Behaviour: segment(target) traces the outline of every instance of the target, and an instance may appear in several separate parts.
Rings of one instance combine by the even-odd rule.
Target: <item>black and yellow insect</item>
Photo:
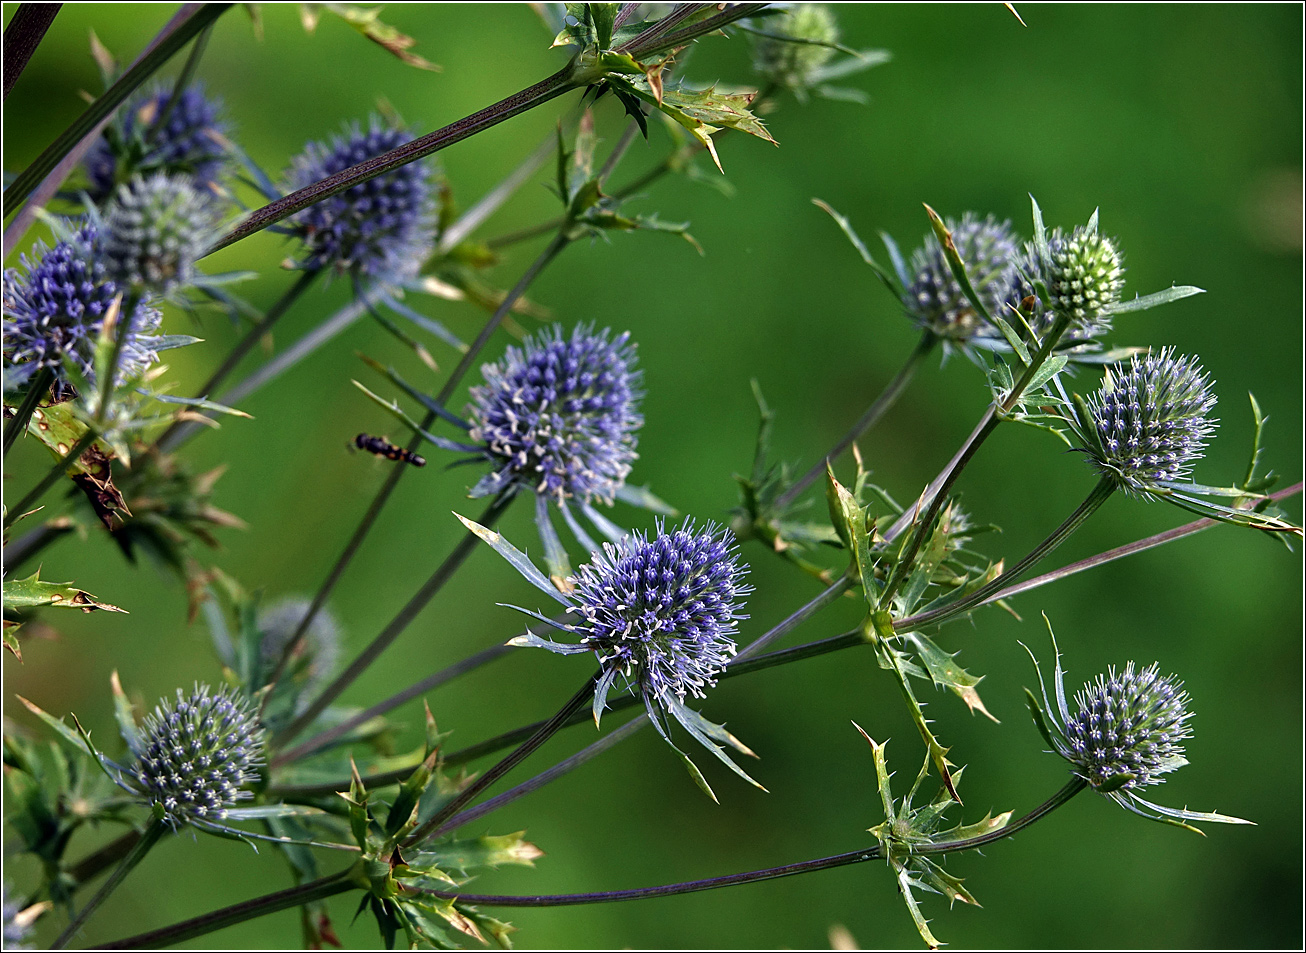
[[[421,456],[405,448],[397,446],[383,437],[372,436],[366,433],[360,433],[354,438],[353,447],[392,460],[406,462],[418,467],[426,466],[426,460]]]

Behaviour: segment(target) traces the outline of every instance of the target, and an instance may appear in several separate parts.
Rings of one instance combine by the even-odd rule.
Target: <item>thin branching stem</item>
[[[816,463],[775,501],[774,507],[777,512],[782,512],[815,481],[825,474],[827,463],[832,463],[859,438],[876,424],[883,415],[899,398],[910,382],[923,359],[931,352],[938,342],[938,337],[927,330],[900,370],[847,433]]]
[[[118,886],[156,844],[168,829],[163,821],[155,819],[136,841],[110,877],[93,897],[78,913],[69,925],[52,944],[51,949],[63,949],[91,915]]]
[[[553,716],[516,749],[489,769],[461,792],[439,808],[432,817],[411,833],[405,842],[406,847],[419,844],[428,838],[433,838],[450,828],[452,818],[475,799],[481,793],[523,761],[566,725],[572,716],[583,709],[593,697],[598,675],[590,676],[576,694]]]
[[[26,513],[50,487],[54,485],[66,471],[78,461],[81,455],[98,438],[98,433],[93,429],[89,429],[67,453],[57,461],[38,484],[11,509],[5,514],[3,525],[6,530],[20,516]]]
[[[533,907],[564,906],[666,897],[793,876],[883,858],[882,847],[877,846],[809,861],[718,877],[636,889],[573,894],[512,896],[463,893],[458,891],[432,891],[431,896],[482,906]],[[957,841],[913,845],[912,853],[935,856],[977,849],[1011,836],[1048,815],[1087,787],[1083,779],[1075,777],[1051,798],[1032,812],[1006,826],[982,835]]]
[[[275,685],[283,674],[290,660],[299,649],[312,622],[367,537],[408,467],[395,467],[390,469],[384,482],[311,602],[309,607],[288,641],[269,684]],[[504,298],[441,389],[435,401],[444,406],[506,315],[538,276],[571,241],[561,230],[553,241],[535,260]],[[436,418],[435,413],[428,410],[422,419],[421,429],[430,429]],[[414,435],[408,446],[409,451],[416,451],[422,445],[422,436]]]
[[[443,587],[476,547],[479,538],[469,531],[423,585],[387,625],[338,677],[321,692],[305,710],[272,741],[271,746],[275,748],[283,746],[310,725],[325,708],[338,698],[407,627]],[[514,494],[510,491],[497,496],[478,519],[482,526],[492,527],[507,508]]]

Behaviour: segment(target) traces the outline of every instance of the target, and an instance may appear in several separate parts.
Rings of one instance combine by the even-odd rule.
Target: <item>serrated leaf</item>
[[[946,652],[931,640],[920,633],[910,633],[904,637],[916,647],[918,657],[936,685],[948,689],[961,698],[972,712],[978,711],[996,723],[997,719],[986,709],[976,689],[983,677],[973,676],[956,663],[954,656]]]
[[[572,599],[558,590],[550,581],[531,561],[528,557],[509,543],[502,535],[456,513],[454,514],[463,525],[505,559],[530,583],[564,605],[570,606],[574,604]]]
[[[406,64],[421,69],[436,72],[441,71],[441,67],[410,51],[417,41],[380,20],[381,6],[369,8],[354,4],[329,3],[311,6],[323,8],[343,20],[363,36],[375,43]],[[306,20],[306,30],[313,31]],[[315,13],[312,22],[316,25]]]
[[[417,854],[409,856],[410,863],[431,863],[443,869],[455,870],[464,874],[477,869],[505,865],[534,866],[534,861],[544,855],[543,851],[524,838],[525,830],[505,835],[487,835],[475,838],[456,839],[436,845]]]
[[[17,580],[5,580],[3,584],[4,604],[6,609],[49,606],[81,609],[86,612],[97,610],[126,613],[124,609],[99,601],[88,593],[75,587],[70,583],[53,583],[39,581],[39,570],[31,576]]]
[[[1162,291],[1142,296],[1126,301],[1120,301],[1107,306],[1102,310],[1109,315],[1114,315],[1145,310],[1195,295],[1205,293],[1205,290],[1194,286],[1173,286]]]

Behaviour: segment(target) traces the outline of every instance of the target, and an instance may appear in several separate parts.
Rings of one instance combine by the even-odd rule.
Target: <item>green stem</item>
[[[50,387],[54,380],[54,370],[48,367],[42,367],[36,373],[27,391],[14,416],[5,422],[3,434],[3,453],[6,458],[19,434],[25,430],[28,422],[41,400],[49,395]]]
[[[84,858],[64,873],[66,877],[71,878],[74,888],[79,888],[94,878],[106,868],[124,858],[139,842],[143,833],[136,829],[130,829],[103,847]]]
[[[363,543],[408,467],[392,467],[384,482],[310,604],[309,608],[288,641],[269,684],[275,687],[290,660],[298,650],[310,625]],[[535,279],[570,242],[563,230],[536,259],[504,298],[437,395],[436,402],[444,406],[506,315]],[[437,415],[428,410],[422,419],[421,429],[430,429]],[[414,435],[408,446],[409,451],[417,451],[424,440],[420,435]],[[282,743],[294,736],[288,735]]]
[[[318,268],[302,272],[298,278],[267,311],[261,320],[253,325],[201,387],[196,396],[209,399],[260,339],[272,329],[311,285],[321,272]],[[175,450],[187,434],[197,432],[198,428],[190,429],[181,421],[174,421],[158,439],[155,444],[163,453]]]
[[[99,949],[114,950],[157,949],[178,943],[263,916],[327,898],[356,888],[348,870],[304,884],[237,904],[167,927],[102,945]]]
[[[61,8],[63,3],[21,3],[3,32],[3,96],[6,100],[15,83],[24,70]]]
[[[516,749],[489,769],[455,797],[445,804],[427,821],[410,834],[404,846],[414,846],[428,838],[437,836],[451,826],[448,822],[478,795],[530,755],[567,724],[568,720],[592,700],[598,675],[590,677],[578,692],[550,719],[541,725],[537,731]]]
[[[878,846],[809,861],[718,877],[637,889],[574,894],[519,896],[474,894],[461,892],[431,891],[430,896],[481,906],[537,907],[564,906],[666,897],[770,880],[883,858],[882,847]],[[1026,828],[1066,803],[1088,785],[1077,776],[1046,802],[1027,815],[1004,827],[980,836],[957,841],[915,845],[911,849],[913,854],[934,856],[977,849],[1008,837]]]
[[[37,500],[66,473],[67,469],[77,461],[81,455],[97,438],[98,434],[94,429],[89,429],[62,458],[60,458],[37,485],[11,509],[4,515],[3,526],[7,530],[18,517],[26,513]]]
[[[933,349],[939,341],[937,336],[927,330],[900,370],[860,418],[838,443],[775,501],[774,509],[777,513],[782,512],[815,481],[825,474],[827,465],[836,459],[867,431],[873,427],[883,415],[897,400],[913,377],[921,362]]]
[[[479,539],[475,534],[468,532],[423,585],[378,635],[330,685],[325,688],[305,710],[272,741],[271,748],[281,748],[309,725],[398,637],[448,581],[476,547]],[[507,508],[514,496],[510,492],[496,497],[477,520],[482,526],[492,527]]]
[[[895,631],[901,632],[914,630],[947,620],[983,603],[1018,579],[1030,568],[1053,550],[1090,517],[1115,492],[1116,484],[1110,477],[1103,476],[1088,496],[1068,518],[1014,567],[963,598],[915,616],[909,630],[902,620],[894,624]]]
[[[1062,314],[1057,316],[1039,349],[1018,381],[1004,400],[990,407],[967,442],[954,458],[940,480],[924,517],[920,519],[903,555],[898,561],[879,601],[879,609],[889,609],[895,595],[913,568],[916,558],[944,503],[951,487],[987,437],[995,430],[1001,419],[1017,405],[1030,382],[1042,367],[1071,322],[1070,314]]]
[[[102,95],[89,105],[85,111],[51,143],[41,155],[24,169],[3,193],[3,213],[6,218],[30,195],[37,185],[82,138],[104,120],[148,78],[188,42],[216,20],[234,4],[228,3],[212,3],[204,5],[129,69]]]
[[[59,539],[75,531],[77,527],[69,517],[59,517],[48,521],[5,546],[3,550],[3,564],[6,572],[12,577],[21,565],[41,552],[48,546]]]
[[[89,917],[120,884],[154,846],[168,829],[163,821],[155,819],[139,838],[110,877],[55,941],[51,948],[56,950],[64,948],[69,941]]]

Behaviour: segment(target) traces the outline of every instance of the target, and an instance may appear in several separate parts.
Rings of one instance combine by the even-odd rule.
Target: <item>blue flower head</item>
[[[1040,684],[1040,697],[1027,690],[1027,700],[1037,727],[1054,750],[1071,765],[1072,771],[1092,789],[1142,817],[1195,830],[1188,822],[1201,821],[1244,824],[1249,822],[1224,815],[1169,808],[1146,801],[1137,792],[1165,781],[1163,776],[1187,764],[1182,743],[1191,737],[1189,696],[1176,676],[1161,676],[1157,664],[1139,669],[1130,661],[1121,672],[1113,668],[1085,686],[1074,698],[1075,708],[1073,715],[1067,704],[1059,652],[1054,638],[1053,698],[1049,697],[1038,662],[1031,652]]]
[[[299,266],[308,269],[324,268],[388,282],[400,282],[415,276],[434,247],[434,170],[429,160],[417,160],[347,188],[290,217],[290,228],[305,244],[306,256]],[[357,124],[347,127],[343,135],[334,137],[329,144],[313,142],[293,160],[285,182],[288,192],[299,189],[408,143],[413,137],[403,129],[384,127],[374,119],[366,133]]]
[[[211,192],[219,185],[231,160],[226,123],[220,119],[220,104],[208,98],[198,86],[192,85],[182,90],[175,104],[170,107],[172,88],[159,88],[136,99],[119,110],[118,117],[92,145],[84,159],[92,198],[98,202],[110,196],[119,184],[129,181],[133,175],[157,172],[185,174],[193,177],[197,188]]]
[[[128,299],[125,289],[112,279],[103,252],[98,228],[88,223],[49,250],[39,242],[33,250],[33,259],[21,257],[22,269],[6,269],[3,282],[3,327],[7,385],[20,382],[44,366],[56,372],[55,396],[65,396],[71,389],[62,372],[63,361],[70,358],[88,381],[94,382],[93,354],[105,317],[116,298]],[[154,344],[162,316],[146,295],[139,298],[130,316],[119,315],[119,328],[130,319],[130,332],[124,340],[118,366],[119,383],[141,374],[158,360]]]
[[[569,585],[550,581],[523,555],[498,535],[465,519],[463,523],[507,558],[528,580],[562,604],[578,620],[565,625],[530,610],[521,610],[557,629],[580,637],[579,643],[559,643],[528,633],[509,644],[543,648],[566,656],[593,652],[600,665],[592,701],[596,724],[614,687],[638,695],[658,733],[677,751],[703,789],[712,794],[700,772],[670,739],[668,715],[737,774],[756,785],[725,752],[723,744],[750,755],[751,751],[721,726],[712,723],[684,704],[689,697],[701,698],[736,653],[737,622],[744,618],[744,597],[753,590],[743,582],[747,570],[731,533],[709,524],[699,530],[690,519],[668,531],[659,519],[654,537],[635,531],[593,553]]]
[[[240,789],[256,777],[256,770],[263,762],[264,737],[252,707],[244,697],[225,687],[215,693],[198,684],[188,697],[178,688],[175,703],[162,700],[144,724],[138,757],[132,771],[138,792],[174,829],[188,823],[210,824],[225,817],[228,807],[251,794]]]
[[[483,366],[484,385],[472,388],[470,437],[482,445],[495,470],[473,489],[473,496],[491,495],[514,485],[530,488],[545,497],[560,502],[571,497],[586,505],[594,498],[609,504],[623,484],[636,457],[636,432],[644,421],[638,412],[641,372],[635,368],[635,350],[627,332],[610,338],[610,331],[577,326],[568,340],[555,326],[525,339],[521,348],[509,347],[502,361]]]
[[[998,328],[978,315],[952,272],[938,239],[931,232],[922,246],[913,253],[910,264],[911,284],[905,289],[904,304],[910,317],[921,327],[947,342],[964,343],[977,338],[1001,338]],[[959,222],[949,218],[946,223],[973,289],[990,314],[1002,316],[1018,277],[1016,265],[1020,247],[1009,220],[1000,222],[990,215],[981,220],[968,211]]]
[[[576,612],[583,621],[574,627],[583,636],[581,644],[594,652],[602,669],[599,696],[619,679],[649,705],[665,708],[690,696],[701,698],[736,651],[737,620],[742,619],[743,597],[752,590],[742,582],[748,567],[739,563],[738,548],[728,531],[719,531],[710,524],[699,532],[690,520],[668,533],[659,520],[653,540],[636,531],[592,554],[592,561],[579,569],[575,584]]]
[[[1193,463],[1201,458],[1208,439],[1217,425],[1208,415],[1217,400],[1210,391],[1211,381],[1193,357],[1175,357],[1172,347],[1132,358],[1129,364],[1107,368],[1099,391],[1086,400],[1088,418],[1081,421],[1078,429],[1096,469],[1115,480],[1128,493],[1142,493],[1181,480],[1189,474]]]

